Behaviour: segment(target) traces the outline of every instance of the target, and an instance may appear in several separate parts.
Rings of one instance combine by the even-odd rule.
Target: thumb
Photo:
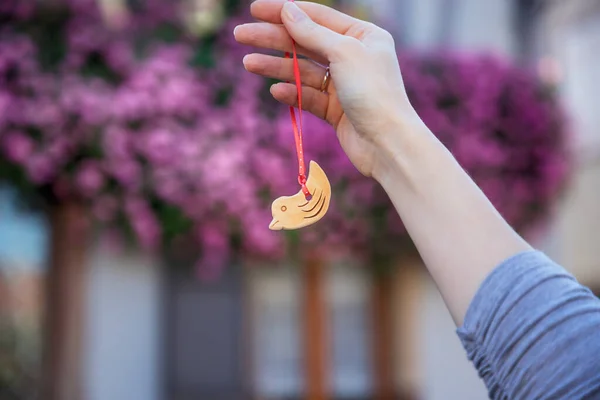
[[[282,8],[281,16],[283,24],[291,37],[301,46],[325,58],[330,62],[334,62],[339,56],[339,49],[340,45],[346,38],[346,37],[316,23],[299,7],[292,1],[287,1]]]

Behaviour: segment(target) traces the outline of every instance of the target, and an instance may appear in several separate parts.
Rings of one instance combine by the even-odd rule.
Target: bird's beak
[[[274,230],[282,230],[282,227],[280,226],[278,226],[279,220],[273,219],[269,226],[269,229]]]

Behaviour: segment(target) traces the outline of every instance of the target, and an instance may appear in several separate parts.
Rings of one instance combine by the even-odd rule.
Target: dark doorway
[[[237,400],[250,398],[245,382],[243,338],[243,285],[241,268],[232,266],[227,268],[216,282],[204,283],[194,277],[192,272],[173,269],[168,274],[165,327],[166,339],[166,399],[171,400]]]

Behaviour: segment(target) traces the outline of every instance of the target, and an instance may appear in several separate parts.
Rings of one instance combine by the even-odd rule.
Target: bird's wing
[[[329,206],[331,195],[331,187],[327,177],[321,167],[315,162],[311,160],[310,165],[309,177],[307,181],[307,187],[312,195],[311,199],[300,204],[299,206],[303,213],[303,220],[307,223],[312,223],[322,218],[327,211]]]
[[[323,190],[327,197],[330,197],[331,193],[331,187],[327,177],[325,173],[321,167],[314,161],[310,161],[310,166],[309,175],[306,183],[307,187],[311,194],[319,189]]]

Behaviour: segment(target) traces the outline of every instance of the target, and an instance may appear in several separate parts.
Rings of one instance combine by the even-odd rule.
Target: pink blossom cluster
[[[515,228],[526,231],[550,213],[565,184],[570,168],[569,136],[566,116],[553,89],[543,84],[528,70],[515,67],[506,61],[490,55],[476,56],[433,54],[406,57],[403,61],[403,70],[412,103],[427,124],[452,152],[503,215]]]
[[[272,199],[297,192],[297,162],[288,110],[270,99],[265,81],[242,70],[241,58],[247,50],[235,44],[231,37],[232,19],[212,50],[213,68],[193,66],[199,42],[185,36],[173,42],[150,40],[147,29],[178,20],[170,2],[149,1],[147,12],[132,16],[126,32],[107,29],[93,0],[69,0],[64,32],[65,55],[49,68],[40,61],[40,48],[34,37],[15,28],[36,13],[26,2],[7,1],[0,16],[10,15],[15,27],[0,28],[0,167],[6,165],[21,171],[10,179],[26,179],[33,188],[51,194],[57,200],[79,199],[89,203],[92,217],[104,225],[120,225],[123,221],[144,249],[156,251],[169,239],[191,234],[199,250],[201,275],[213,276],[235,251],[249,258],[276,260],[286,256],[291,244],[304,251],[349,249],[363,258],[394,254],[408,239],[400,220],[383,192],[373,181],[361,176],[346,158],[331,127],[311,116],[304,117],[306,158],[318,161],[328,174],[335,191],[327,218],[291,237],[267,230]],[[553,95],[526,72],[491,57],[411,54],[402,57],[403,72],[410,98],[424,120],[451,150],[513,225],[524,229],[547,214],[560,190],[568,171],[564,117]],[[96,67],[102,67],[102,74],[89,73]]]

